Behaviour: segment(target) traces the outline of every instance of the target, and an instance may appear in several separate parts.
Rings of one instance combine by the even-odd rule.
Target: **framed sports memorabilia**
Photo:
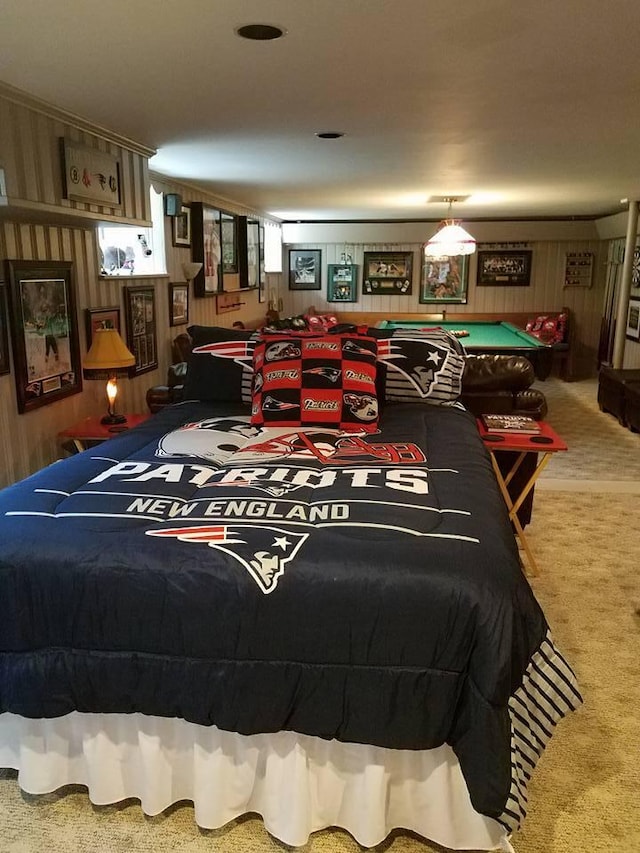
[[[406,295],[412,292],[413,252],[397,252],[383,251],[381,252],[364,252],[363,285],[363,295]]]
[[[327,270],[327,302],[357,302],[357,266],[352,264],[329,264]]]
[[[72,262],[63,261],[6,260],[5,265],[10,297],[10,310],[18,412],[23,413],[82,391],[81,367]]]

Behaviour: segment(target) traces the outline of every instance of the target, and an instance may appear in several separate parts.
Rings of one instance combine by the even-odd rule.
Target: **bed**
[[[318,338],[269,339],[262,349],[251,334],[196,326],[184,402],[169,407],[97,448],[60,461],[0,493],[0,766],[16,768],[22,789],[40,794],[70,783],[86,784],[95,804],[138,796],[146,813],[156,814],[178,800],[193,799],[197,824],[215,828],[248,811],[261,814],[270,833],[293,847],[305,844],[310,833],[328,826],[344,827],[364,846],[376,845],[398,826],[453,849],[511,849],[509,837],[525,817],[527,783],[558,721],[582,702],[573,671],[553,642],[546,620],[523,574],[505,508],[473,417],[457,403],[461,359],[458,341],[445,333],[418,342],[395,332],[339,336],[339,362],[318,351]],[[336,370],[360,385],[340,390],[350,408],[334,426],[328,414],[335,395]],[[293,397],[309,412],[308,399],[322,399],[316,423],[295,424]],[[312,390],[301,391],[292,374],[305,374]]]

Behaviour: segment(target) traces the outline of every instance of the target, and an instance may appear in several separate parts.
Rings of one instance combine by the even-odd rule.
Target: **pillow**
[[[377,346],[373,337],[355,334],[297,335],[291,333],[284,335],[267,335],[258,341],[254,354],[254,382],[251,423],[255,425],[278,426],[317,426],[354,431],[374,432],[378,427],[378,404],[375,387]]]
[[[205,401],[251,402],[252,360],[257,334],[251,331],[205,326],[190,326],[187,330],[192,339],[192,349],[189,357],[184,394],[186,400],[193,399]]]
[[[383,365],[382,370],[383,380],[378,387],[383,384],[385,401],[390,402],[424,402],[436,405],[454,405],[459,398],[462,388],[462,376],[465,364],[464,347],[452,333],[440,328],[416,330],[368,330],[377,338],[379,365]]]
[[[537,317],[532,321],[528,321],[526,325],[525,330],[530,334],[547,344],[556,344],[563,343],[565,339],[567,322],[567,317],[566,313],[562,312],[556,315],[541,315]]]
[[[338,322],[337,317],[333,314],[308,314],[304,316],[308,328],[317,332],[326,332],[333,327],[337,326]]]

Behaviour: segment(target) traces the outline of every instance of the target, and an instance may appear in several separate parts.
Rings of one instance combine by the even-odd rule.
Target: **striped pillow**
[[[396,329],[381,335],[377,329],[379,363],[384,366],[384,393],[386,402],[423,402],[431,404],[449,406],[455,404],[461,393],[463,372],[465,363],[463,346],[455,336],[440,327],[435,329],[410,330]]]

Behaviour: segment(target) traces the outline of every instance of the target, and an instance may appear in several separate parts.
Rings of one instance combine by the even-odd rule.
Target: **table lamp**
[[[87,379],[96,379],[107,378],[106,392],[108,401],[108,412],[101,420],[101,424],[114,425],[126,423],[126,416],[115,414],[115,402],[117,395],[117,374],[127,373],[125,369],[135,365],[135,357],[128,349],[117,330],[113,328],[99,328],[94,331],[91,345],[83,362],[84,374]]]

